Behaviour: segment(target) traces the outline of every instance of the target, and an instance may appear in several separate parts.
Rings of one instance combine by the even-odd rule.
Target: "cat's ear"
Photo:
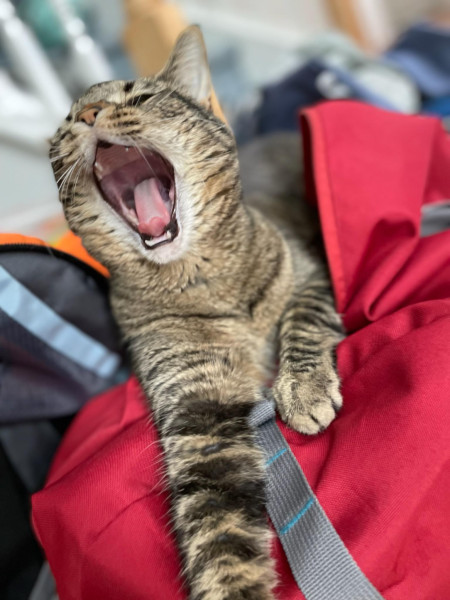
[[[211,104],[212,86],[206,51],[202,34],[200,29],[197,25],[192,25],[185,29],[178,38],[171,54],[164,68],[159,74],[160,77],[166,80],[176,89],[192,98],[201,104],[209,108]]]

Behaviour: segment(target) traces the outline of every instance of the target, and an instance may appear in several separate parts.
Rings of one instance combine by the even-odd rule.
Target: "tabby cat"
[[[77,102],[52,140],[51,158],[66,218],[89,252],[109,269],[111,305],[160,434],[171,498],[172,517],[191,600],[262,600],[274,598],[275,572],[270,555],[271,535],[265,512],[264,461],[247,419],[273,369],[275,352],[279,357],[279,370],[272,389],[280,415],[292,428],[313,435],[329,425],[342,403],[333,353],[343,334],[340,318],[335,311],[324,261],[314,242],[318,229],[299,210],[297,172],[286,165],[300,165],[299,149],[283,138],[248,149],[243,158],[243,176],[250,196],[244,204],[235,142],[231,131],[210,110],[211,81],[201,32],[193,25],[181,35],[165,68],[156,77],[101,83],[90,88]],[[262,161],[263,169],[259,173],[246,162]],[[293,186],[295,194],[279,191]]]

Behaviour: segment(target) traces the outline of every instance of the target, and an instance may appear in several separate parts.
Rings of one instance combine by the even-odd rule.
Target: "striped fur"
[[[242,179],[247,200],[244,204],[235,142],[230,130],[209,111],[209,81],[199,29],[190,27],[180,39],[165,70],[156,77],[129,82],[107,82],[93,87],[77,102],[53,139],[50,154],[67,220],[91,254],[107,266],[111,274],[111,305],[160,433],[172,503],[172,516],[191,600],[262,600],[274,598],[275,575],[270,553],[271,536],[264,509],[264,474],[262,457],[246,420],[273,368],[275,352],[279,351],[280,369],[273,388],[280,413],[291,426],[305,433],[317,433],[329,424],[342,404],[333,353],[342,335],[341,321],[334,309],[330,285],[317,239],[317,220],[299,201],[299,151],[294,140],[285,136],[264,140],[246,149],[241,156]],[[148,253],[132,231],[103,200],[93,180],[92,167],[98,138],[108,142],[155,149],[170,160],[175,170],[181,232],[175,242]],[[98,116],[94,128],[75,121],[74,115],[87,104],[105,100],[110,104]],[[198,77],[184,75],[196,65]]]

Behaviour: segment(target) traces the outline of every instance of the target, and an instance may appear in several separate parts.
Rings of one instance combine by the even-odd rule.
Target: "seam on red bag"
[[[115,514],[113,518],[98,531],[89,542],[85,550],[80,567],[80,594],[83,588],[84,566],[88,558],[88,552],[92,546],[92,545],[96,543],[101,535],[122,515],[128,511],[131,507],[145,499],[150,497],[154,495],[154,491],[150,491],[150,492],[134,500]],[[167,535],[171,535],[169,531]]]
[[[324,241],[330,266],[330,271],[336,298],[337,312],[343,312],[345,305],[347,287],[341,257],[338,230],[338,222],[328,172],[325,148],[325,133],[320,119],[315,109],[303,111],[302,116],[306,120],[313,135],[310,136],[313,156],[313,167],[314,177],[317,193],[317,198]]]
[[[61,480],[71,475],[79,469],[84,469],[94,461],[96,460],[99,452],[103,451],[105,447],[112,443],[115,444],[115,436],[104,439],[100,445],[96,445],[95,452],[91,452],[85,457],[81,459],[77,459],[77,463],[68,470],[61,473],[59,472],[67,460],[61,463],[59,459],[55,470],[54,464],[52,464],[43,489],[42,491],[46,491],[59,484]],[[135,426],[138,421],[142,419],[147,419],[146,415],[136,417],[136,419],[129,422],[124,426],[119,429],[121,435],[129,429]],[[78,421],[83,419],[85,405],[75,417],[70,426],[70,428],[76,427]],[[95,397],[88,401],[90,402],[95,401]],[[111,388],[108,392],[115,388]],[[39,495],[39,491],[35,493]],[[124,384],[119,384],[119,387]]]
[[[342,377],[342,384],[346,383],[356,375],[376,356],[385,350],[387,346],[396,343],[412,333],[433,325],[438,321],[446,320],[450,320],[450,314],[442,314],[417,327],[411,327],[408,331],[403,333],[399,336],[391,339],[385,343],[377,350],[369,354],[357,368],[349,375],[345,377]],[[395,314],[423,304],[433,303],[437,300],[429,300],[417,304],[404,307],[393,313],[385,316],[375,322],[369,324],[364,328],[366,331],[371,327],[376,326],[385,319],[389,319]],[[445,301],[449,299],[440,299],[439,302]]]

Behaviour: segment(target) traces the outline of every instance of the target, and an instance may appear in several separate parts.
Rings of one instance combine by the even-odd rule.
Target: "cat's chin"
[[[182,232],[180,231],[177,237],[172,242],[165,244],[159,244],[149,252],[149,249],[144,247],[141,241],[138,242],[137,247],[140,255],[150,262],[162,265],[177,261],[184,258],[187,254],[187,250],[184,238]]]
[[[152,260],[162,263],[174,260],[171,256],[179,255],[175,247],[170,251],[165,250],[161,252],[161,247],[171,246],[177,240],[180,230],[177,215],[177,204],[174,169],[170,162],[160,154],[152,150],[119,144],[112,144],[100,141],[97,147],[93,171],[95,181],[103,199],[139,238],[145,251],[152,254]]]

